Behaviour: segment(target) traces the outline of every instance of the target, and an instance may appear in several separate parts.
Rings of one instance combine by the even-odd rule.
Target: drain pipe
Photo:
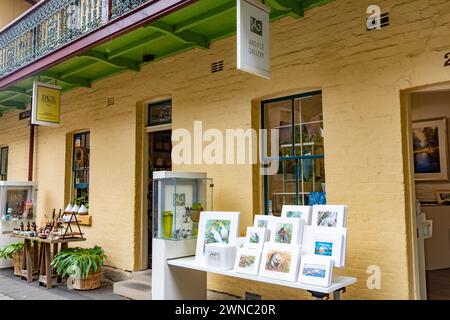
[[[29,154],[28,173],[28,181],[33,181],[33,176],[34,158],[34,153],[35,133],[35,125],[30,122],[30,126],[29,143]]]

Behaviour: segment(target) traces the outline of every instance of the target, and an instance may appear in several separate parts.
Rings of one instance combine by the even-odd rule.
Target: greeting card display
[[[269,233],[268,229],[264,228],[254,227],[247,227],[245,246],[246,248],[262,250],[263,248],[264,243],[269,240]]]
[[[301,246],[295,245],[273,243],[265,242],[259,270],[259,275],[262,276],[275,279],[295,282],[297,278],[299,265],[299,261]]]
[[[237,252],[234,268],[235,272],[253,275],[257,275],[259,271],[260,262],[261,256],[261,251],[259,250],[243,248],[239,248]]]
[[[304,220],[306,226],[311,224],[312,208],[311,206],[305,206],[287,205],[283,205],[282,209],[282,213],[281,216],[285,218],[299,218]]]
[[[334,266],[339,268],[345,266],[345,256],[346,236],[347,228],[337,228],[319,227],[305,226],[304,231],[303,243],[304,253],[312,255],[330,257],[334,262]]]
[[[205,245],[205,252],[206,264],[210,267],[215,268],[221,270],[226,270],[233,269],[236,256],[236,245],[221,243],[210,243]]]
[[[195,257],[196,263],[205,264],[205,245],[211,243],[219,243],[235,245],[239,226],[239,220],[240,212],[204,212],[201,212],[200,216],[198,236],[196,248],[196,255]]]
[[[332,279],[333,264],[333,260],[329,257],[320,256],[312,255],[303,255],[301,259],[299,278],[298,282],[305,284],[314,285],[324,287],[330,287]]]
[[[273,217],[270,223],[270,242],[274,243],[289,244],[301,244],[303,231],[304,222],[302,219],[294,218],[285,218]]]
[[[269,228],[270,224],[270,223],[274,217],[273,216],[265,215],[255,215],[254,222],[254,226],[257,227],[265,228]]]
[[[311,225],[315,227],[338,227],[342,228],[346,227],[347,206],[343,205],[315,205],[312,209],[312,218]]]

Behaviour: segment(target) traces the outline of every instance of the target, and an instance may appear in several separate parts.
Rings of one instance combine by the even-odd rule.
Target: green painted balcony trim
[[[142,66],[194,48],[207,50],[212,42],[234,35],[236,31],[236,0],[167,0],[151,1],[137,0],[134,7],[125,13],[123,6],[118,12],[122,12],[123,16],[110,16],[110,23],[93,31],[89,34],[50,54],[58,55],[49,66],[42,63],[42,59],[32,63],[28,66],[12,73],[18,79],[10,82],[0,77],[0,115],[9,110],[26,108],[31,102],[32,84],[34,80],[58,84],[66,91],[79,87],[91,87],[93,83],[118,73],[128,71],[139,72]],[[264,3],[272,8],[271,22],[287,16],[297,19],[303,17],[305,11],[334,0],[265,0]],[[133,20],[158,7],[163,11],[159,15],[154,13],[156,19],[150,19],[139,25],[124,27],[125,19]],[[127,2],[129,0],[88,0],[92,1],[113,1],[117,4]],[[97,40],[93,45],[85,45],[91,37]],[[26,74],[26,68],[36,68],[34,72]],[[163,5],[172,2],[173,6],[165,10]],[[63,1],[77,1],[75,0],[59,0]]]

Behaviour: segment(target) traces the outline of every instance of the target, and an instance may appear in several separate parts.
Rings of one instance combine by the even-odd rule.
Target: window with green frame
[[[72,167],[73,173],[73,199],[78,205],[84,204],[88,207],[89,201],[89,179],[90,157],[90,132],[83,132],[74,134],[73,145],[73,163]]]
[[[268,100],[261,102],[261,115],[262,129],[279,129],[279,155],[269,155],[269,159],[279,160],[279,168],[277,174],[264,176],[264,197],[265,213],[268,214],[271,210],[276,215],[280,213],[283,205],[308,205],[312,203],[312,195],[325,197],[325,180],[324,157],[323,130],[322,91],[313,92]],[[268,141],[267,150],[271,150],[270,141]]]
[[[9,148],[6,146],[0,148],[0,181],[5,181],[7,180],[8,168],[8,158]]]

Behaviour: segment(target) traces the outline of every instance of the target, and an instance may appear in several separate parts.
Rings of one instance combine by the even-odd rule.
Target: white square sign
[[[237,68],[244,71],[269,79],[270,75],[270,8],[254,0],[237,0]]]

